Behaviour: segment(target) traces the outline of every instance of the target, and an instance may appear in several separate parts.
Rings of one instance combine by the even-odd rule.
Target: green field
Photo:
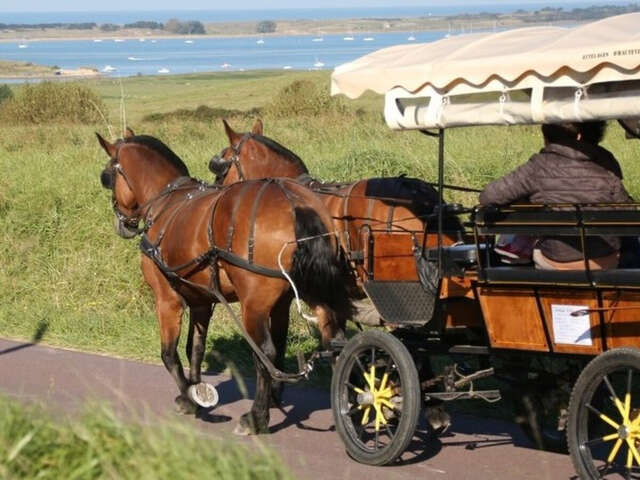
[[[113,233],[110,194],[100,187],[99,175],[108,158],[97,143],[94,132],[110,137],[107,123],[83,124],[26,125],[4,121],[0,127],[0,336],[24,339],[39,338],[45,343],[159,362],[159,338],[150,293],[140,276],[138,242],[122,240]],[[147,115],[205,106],[243,111],[269,106],[284,87],[299,79],[310,80],[323,89],[329,90],[328,72],[246,72],[159,77],[135,77],[120,81],[99,79],[84,81],[103,98],[114,136],[122,132],[123,120],[137,132],[157,136],[183,158],[194,176],[211,180],[206,163],[228,143],[220,119],[188,120],[166,116],[160,121],[143,120]],[[315,176],[328,180],[346,180],[403,173],[431,181],[436,179],[437,142],[416,132],[391,132],[382,121],[382,97],[369,93],[357,101],[343,101],[348,111],[278,116],[268,107],[263,115],[265,133],[299,154]],[[446,182],[478,188],[520,164],[541,147],[541,138],[537,127],[484,127],[449,130],[446,139]],[[640,194],[640,169],[637,164],[639,144],[624,140],[620,127],[612,124],[604,143],[620,159],[627,188],[637,198]],[[211,324],[209,342],[224,357],[246,368],[249,352],[233,326],[219,311]],[[309,352],[316,344],[303,321],[297,318],[292,328],[291,352],[301,348]],[[256,116],[239,114],[229,120],[238,131],[250,130]],[[460,194],[447,198],[470,204],[475,203],[474,195]],[[224,366],[210,358],[214,368],[219,369]]]
[[[129,479],[133,480],[167,478],[177,479],[212,478],[223,480],[283,480],[292,478],[275,454],[256,440],[251,448],[226,440],[207,437],[182,423],[155,419],[151,425],[149,421],[132,422],[130,417],[126,423],[109,409],[90,404],[86,414],[71,421],[60,418],[38,406],[24,406],[0,396],[0,478],[7,480],[33,478],[56,480],[61,479]]]

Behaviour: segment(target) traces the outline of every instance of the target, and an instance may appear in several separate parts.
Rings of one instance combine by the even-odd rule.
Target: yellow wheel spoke
[[[382,424],[386,424],[386,418],[385,420],[383,413],[382,415],[381,407],[378,405],[374,405],[375,411],[376,409],[375,430],[379,431],[380,426],[381,422]]]
[[[612,463],[621,446],[623,442],[622,438],[618,438],[618,439],[614,445],[609,456],[607,460],[608,463]]]
[[[614,440],[618,438],[619,438],[619,434],[617,432],[603,437],[601,440],[604,442],[606,442]]]
[[[363,425],[367,425],[369,422],[369,418],[371,407],[370,405],[367,405],[365,408],[362,419],[361,424]]]
[[[371,392],[375,392],[375,379],[376,381],[375,372],[375,366],[371,364],[369,377],[368,379]]]
[[[381,392],[386,390],[386,384],[388,380],[388,373],[385,373],[381,381],[380,388],[380,394]]]
[[[623,424],[627,422],[626,412],[626,408],[625,407],[619,399],[620,398],[615,397],[613,400],[623,420]]]
[[[364,392],[365,391],[359,388],[356,387],[355,386],[354,391],[359,394],[363,394]]]
[[[632,452],[633,456],[638,464],[639,466],[640,464],[640,455],[635,445],[635,440],[631,438],[628,437],[626,440],[627,443],[630,451]]]
[[[389,400],[385,399],[380,399],[380,404],[385,406],[392,410],[396,408],[395,407]]]
[[[631,396],[629,392],[627,392],[625,396],[624,409],[624,414],[623,416],[625,420],[625,422],[629,422],[630,421],[629,414],[630,416],[631,406]]]
[[[599,416],[602,420],[610,425],[615,429],[617,430],[619,427],[619,425],[607,416],[603,414],[600,414]]]
[[[626,468],[631,469],[633,465],[633,455],[631,449],[628,449],[627,456]]]

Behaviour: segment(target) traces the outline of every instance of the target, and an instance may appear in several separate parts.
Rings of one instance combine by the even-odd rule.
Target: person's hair
[[[567,140],[575,140],[579,133],[582,141],[596,146],[603,139],[606,127],[606,121],[593,121],[591,122],[574,122],[570,123],[548,124],[542,125],[542,131],[544,138],[547,143],[561,143]]]

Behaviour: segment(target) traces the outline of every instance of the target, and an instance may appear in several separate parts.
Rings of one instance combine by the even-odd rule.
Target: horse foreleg
[[[256,370],[256,388],[254,402],[250,411],[241,417],[234,433],[242,435],[269,433],[269,408],[271,385],[271,376],[259,358],[254,353],[254,359]],[[246,303],[242,306],[244,326],[247,332],[255,342],[272,362],[275,360],[276,353],[274,344],[272,340],[268,326],[269,320],[269,312],[264,310],[264,306],[253,307]]]
[[[270,320],[270,331],[275,349],[275,357],[274,366],[280,370],[284,370],[284,364],[289,323],[290,306],[292,298],[289,294],[281,298],[276,304],[272,310]],[[284,387],[284,383],[276,380],[271,380],[271,391],[270,406],[280,408],[282,404],[282,394]]]
[[[177,346],[179,341],[183,308],[182,298],[171,287],[167,280],[152,262],[146,257],[142,258],[142,269],[145,279],[154,292],[156,313],[159,325],[161,344],[161,358],[166,368],[177,384],[180,394],[175,400],[177,413],[195,413],[196,405],[187,397],[187,391],[189,384],[184,374],[183,368],[177,352]]]
[[[208,328],[213,309],[211,305],[201,307],[191,307],[190,312],[189,337],[187,340],[187,354],[190,364],[189,376],[188,380],[191,385],[201,383],[201,367],[206,349],[206,340]]]

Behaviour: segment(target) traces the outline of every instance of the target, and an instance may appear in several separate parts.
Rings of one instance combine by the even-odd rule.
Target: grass
[[[94,406],[81,418],[71,421],[57,419],[40,407],[21,405],[0,396],[0,477],[7,480],[29,478],[56,479],[144,479],[173,478],[177,479],[210,478],[225,480],[272,480],[292,478],[275,454],[265,448],[249,449],[233,442],[207,437],[180,423],[154,421],[152,426],[123,421],[106,407]]]
[[[138,242],[122,240],[113,233],[109,193],[101,188],[98,177],[108,159],[97,143],[93,131],[109,136],[106,124],[91,124],[0,125],[0,315],[0,336],[26,339],[38,337],[47,343],[159,362],[159,337],[151,296],[140,275]],[[207,119],[201,120],[167,115],[156,121],[143,120],[147,115],[172,113],[178,108],[194,110],[203,104],[210,108],[245,112],[271,104],[283,88],[301,79],[328,89],[328,72],[274,72],[270,71],[139,78],[88,80],[81,83],[97,91],[106,106],[105,117],[113,119],[114,135],[121,131],[120,92],[125,92],[126,123],[138,133],[151,134],[163,140],[187,163],[193,176],[213,180],[207,169],[208,159],[229,144],[220,121]],[[344,101],[347,111],[334,111],[323,114],[281,116],[264,113],[265,134],[298,153],[315,176],[328,180],[353,180],[371,176],[405,174],[432,181],[436,180],[437,142],[416,132],[391,132],[382,120],[382,98],[371,93],[356,101]],[[538,127],[482,127],[447,130],[445,182],[479,188],[522,163],[542,145]],[[220,307],[211,324],[208,349],[214,348],[246,372],[250,361],[247,348]],[[603,145],[615,153],[623,168],[627,188],[637,199],[640,195],[640,170],[637,166],[637,143],[624,140],[621,128],[612,125]],[[311,351],[317,343],[309,334],[305,323],[295,314],[289,346],[291,371],[295,364],[295,350]],[[250,131],[255,118],[239,116],[231,124],[238,131]],[[449,195],[447,199],[472,204],[478,199],[472,194],[458,193]],[[217,370],[224,366],[211,356],[208,366]]]

